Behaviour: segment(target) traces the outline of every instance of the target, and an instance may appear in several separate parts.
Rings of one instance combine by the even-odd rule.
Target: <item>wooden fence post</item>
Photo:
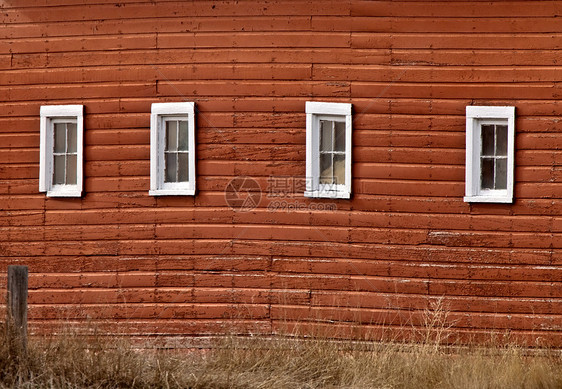
[[[8,268],[8,281],[7,286],[8,290],[7,309],[7,328],[9,336],[14,336],[16,341],[20,344],[22,350],[25,351],[27,347],[27,308],[28,286],[28,270],[27,266],[22,266],[10,265]]]

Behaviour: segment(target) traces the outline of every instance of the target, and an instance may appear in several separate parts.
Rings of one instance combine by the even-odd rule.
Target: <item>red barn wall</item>
[[[70,0],[4,0],[0,2],[0,239],[0,286],[5,286],[7,265],[24,264],[30,269],[30,327],[36,332],[87,319],[131,334],[196,335],[231,331],[277,333],[294,323],[321,325],[343,336],[378,336],[423,326],[424,311],[443,296],[448,322],[458,333],[483,339],[493,330],[561,346],[562,306],[562,172],[558,160],[562,144],[560,56],[562,33],[559,1],[279,1],[87,1],[81,6]],[[271,179],[296,180],[305,176],[305,100],[353,103],[353,195],[351,200],[305,199],[301,192],[279,197],[268,195]],[[464,202],[465,112],[466,105],[512,105],[516,107],[516,182],[514,204],[468,204]],[[149,197],[149,117],[152,102],[194,101],[197,108],[197,195],[193,197]],[[39,107],[50,104],[83,104],[85,108],[85,193],[81,199],[48,198],[38,192],[39,158]],[[231,179],[240,175],[254,177],[264,191],[259,208],[237,213],[226,204],[224,190]],[[278,200],[300,205],[298,210],[267,209]],[[319,204],[336,209],[317,210]]]

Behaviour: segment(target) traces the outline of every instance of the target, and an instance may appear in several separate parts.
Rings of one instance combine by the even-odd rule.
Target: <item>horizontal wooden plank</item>
[[[248,304],[241,305],[231,304],[175,304],[171,305],[153,304],[135,304],[123,303],[118,305],[107,305],[101,306],[97,304],[66,305],[60,304],[38,305],[31,305],[28,310],[29,320],[49,320],[62,319],[66,320],[91,318],[92,319],[127,319],[131,320],[140,319],[234,319],[259,320],[268,318],[268,305]]]
[[[449,23],[448,33],[435,33],[407,31],[390,33],[381,31],[375,32],[354,32],[351,37],[351,47],[361,49],[374,48],[381,49],[385,48],[400,49],[426,49],[430,48],[434,50],[449,49],[475,49],[482,50],[486,49],[499,50],[559,50],[562,46],[562,35],[554,30],[550,34],[536,33],[530,33],[525,31],[498,33],[484,33],[471,31],[461,32],[450,27]],[[419,24],[417,28],[429,28],[432,22],[426,18],[424,23]],[[469,20],[464,25],[467,29],[473,20]],[[529,21],[535,20],[531,17]]]
[[[188,207],[194,204],[198,207],[217,207],[222,208],[227,206],[224,195],[224,188],[216,192],[200,192],[196,197],[194,202],[187,198],[180,197],[160,198],[149,196],[146,191],[111,193],[113,192],[86,193],[86,200],[47,198],[42,194],[36,193],[35,181],[28,184],[29,188],[34,194],[15,194],[15,188],[0,196],[7,210],[34,210],[45,201],[47,209],[62,210],[76,208],[86,210],[91,210],[123,208],[123,209],[140,208],[145,209],[157,206],[164,207]],[[353,202],[353,209],[357,211],[379,212],[431,213],[436,215],[451,213],[458,215],[469,213],[476,215],[523,215],[546,216],[559,216],[562,211],[561,205],[552,199],[519,199],[512,205],[507,206],[502,204],[475,204],[469,205],[462,202],[462,198],[426,198],[407,196],[355,195]],[[335,210],[351,210],[349,202],[340,201],[323,217],[328,217]],[[330,201],[314,200],[306,200],[299,196],[295,204],[302,203],[306,205],[331,203]],[[270,195],[268,190],[271,202],[282,200],[277,189],[271,189]],[[178,212],[174,210],[161,220],[173,221],[172,215]],[[277,215],[281,215],[289,211],[294,212],[295,210],[279,208]],[[17,182],[15,187],[19,187],[28,180]],[[9,214],[14,216],[13,221],[17,222],[16,214]],[[39,212],[43,213],[43,205]],[[290,204],[292,200],[285,199]],[[275,211],[274,207],[269,210]]]
[[[274,96],[283,95],[295,97],[304,97],[312,94],[320,96],[341,97],[350,97],[350,85],[347,83],[337,83],[315,82],[303,83],[291,81],[281,82],[267,82],[249,81],[239,82],[217,81],[197,82],[179,81],[173,83],[173,85],[166,84],[158,85],[158,95],[167,97],[190,96],[253,96]]]
[[[419,121],[418,127],[430,126],[434,131],[443,128],[463,132],[465,110],[467,105],[475,105],[470,99],[425,99],[391,98],[381,96],[376,98],[366,98],[354,97],[352,101],[354,113],[354,127],[382,125],[390,118],[398,124],[397,128],[405,130],[412,128],[406,126],[409,121]],[[286,118],[284,126],[304,128],[305,123],[302,117],[307,98],[285,96],[281,99],[275,96],[241,97],[216,97],[209,99],[193,97],[199,113],[212,116],[219,122],[218,126],[234,113],[268,115],[270,119]],[[149,96],[123,98],[115,97],[83,99],[87,109],[86,120],[101,121],[113,117],[119,112],[120,122],[113,121],[113,126],[118,125],[123,121],[149,114],[151,105],[156,98]],[[558,122],[555,120],[562,105],[558,100],[517,100],[517,113],[516,118],[518,132],[558,132]],[[4,127],[18,128],[18,133],[25,132],[28,126],[38,127],[38,116],[41,103],[24,104],[11,102],[7,102],[0,107],[0,116]],[[198,126],[211,127],[206,120],[198,120]],[[514,103],[508,100],[500,100],[493,103],[507,105]],[[335,98],[333,102],[351,102],[345,98]],[[64,104],[64,100],[55,100],[48,104]],[[174,101],[169,99],[163,100],[158,99],[159,102]],[[260,127],[266,127],[268,122],[263,122]],[[231,120],[229,127],[234,127]],[[3,133],[8,131],[2,127]],[[291,126],[291,117],[294,122]]]
[[[135,35],[95,36],[84,37],[80,38],[72,37],[39,39],[35,38],[15,39],[16,40],[3,39],[0,45],[0,52],[23,53],[67,52],[82,51],[96,51],[132,49],[152,49],[156,48],[156,34],[137,34]]]
[[[326,33],[322,32],[310,32],[306,33],[298,32],[283,32],[265,33],[261,32],[251,33],[226,33],[171,34],[159,34],[158,43],[158,47],[163,49],[180,48],[188,48],[245,47],[259,48],[263,47],[267,48],[274,47],[306,47],[314,48],[337,47],[350,47],[350,34],[343,32]]]
[[[472,33],[476,31],[480,34],[490,33],[488,34],[547,33],[558,32],[556,18],[551,15],[547,17],[508,17],[504,16],[498,17],[469,17],[465,15],[454,17],[447,17],[439,18],[418,16],[414,17],[402,15],[398,17],[390,17],[386,15],[375,15],[373,16],[356,16],[348,18],[343,18],[336,16],[312,17],[312,29],[322,31],[382,32],[409,33]]]
[[[160,287],[156,290],[152,288],[94,288],[90,287],[82,288],[49,289],[43,288],[29,291],[29,304],[36,304],[107,304],[120,304],[126,302],[130,304],[148,304],[152,303],[167,304],[171,307],[175,304],[198,303],[237,303],[242,304],[249,303],[253,304],[286,303],[309,303],[310,292],[303,290],[255,289],[248,288],[228,289],[213,287],[209,288],[199,287]]]
[[[34,24],[12,23],[18,27],[7,31],[8,38],[23,38],[45,34],[45,25],[55,23],[49,31],[49,35],[57,37],[66,37],[71,39],[77,36],[91,36],[95,24],[95,33],[107,35],[119,34],[119,27],[135,34],[163,33],[223,32],[227,31],[238,32],[252,31],[261,32],[310,31],[310,18],[302,15],[284,15],[281,19],[266,15],[249,15],[251,14],[212,16],[208,15],[196,16],[192,13],[179,16],[178,7],[174,7],[174,11],[162,17],[156,18],[146,7],[144,11],[147,15],[136,17],[126,12],[121,18],[115,18],[116,14],[112,12],[111,17],[105,18],[103,24],[96,23],[96,20],[88,19],[92,14],[87,14],[87,20],[81,21],[71,18],[61,19],[55,10],[49,17],[57,20]],[[159,9],[163,6],[159,4],[155,7]]]
[[[36,68],[55,69],[61,67],[68,68],[79,67],[84,68],[98,66],[119,66],[123,67],[143,65],[157,68],[161,65],[172,64],[220,64],[246,63],[285,64],[336,63],[342,62],[353,63],[384,64],[391,63],[391,52],[387,49],[353,50],[346,46],[334,48],[328,47],[261,47],[259,51],[252,47],[243,47],[236,49],[228,47],[189,47],[159,48],[155,50],[144,49],[126,50],[88,51],[43,52],[43,48],[31,46],[28,50],[35,50],[35,52],[15,53],[9,56],[0,56],[0,69],[23,70],[29,68]],[[396,61],[399,61],[400,54],[396,54]]]
[[[121,289],[117,290],[89,288],[78,290],[74,289],[54,290],[30,290],[30,303],[32,307],[37,304],[36,309],[45,304],[73,304],[69,308],[80,314],[79,308],[74,304],[95,304],[99,312],[103,311],[103,305],[112,310],[111,305],[121,303],[149,305],[156,299],[159,307],[172,312],[177,304],[216,304],[222,302],[236,304],[258,304],[253,298],[269,303],[278,309],[277,304],[307,303],[306,295],[311,293],[303,291],[247,289],[198,288],[194,289],[178,288],[163,288],[157,294],[162,297],[156,297],[153,291],[146,289]],[[374,292],[355,292],[325,291],[312,291],[313,307],[320,307],[344,310],[358,310],[358,316],[362,316],[360,309],[383,309],[388,308],[392,310],[404,309],[409,311],[434,306],[436,297],[418,295]],[[551,299],[511,297],[507,298],[497,297],[482,297],[450,296],[441,302],[449,312],[474,312],[473,317],[482,312],[514,314],[525,314],[529,311],[523,307],[528,304],[536,305],[535,314],[559,315],[560,311],[557,307],[556,300]],[[305,311],[311,308],[302,307]]]
[[[86,323],[82,320],[65,320],[62,328],[60,319],[54,320],[35,320],[29,322],[29,335],[67,334],[69,330],[74,334],[90,335],[95,331],[103,333],[107,336],[113,335],[124,336],[142,336],[159,335],[163,336],[170,335],[208,335],[227,334],[231,335],[252,333],[259,334],[266,334],[271,333],[271,324],[269,320],[235,319],[224,318],[222,319],[199,319],[195,320],[175,319],[158,320],[152,319],[140,320],[124,319],[108,321],[107,319],[91,320]]]
[[[350,8],[352,16],[375,15],[383,15],[401,17],[405,16],[416,17],[506,17],[510,16],[513,17],[524,15],[531,18],[539,16],[552,16],[556,14],[558,5],[554,2],[546,2],[539,7],[535,4],[524,1],[493,1],[489,2],[457,1],[421,1],[417,2],[407,1],[380,1],[376,2],[360,0],[351,2]]]
[[[113,66],[78,68],[63,68],[44,70],[30,70],[1,72],[0,79],[1,85],[47,85],[52,84],[122,82],[130,81],[134,82],[139,80],[154,81],[164,78],[169,82],[188,79],[199,80],[246,80],[250,79],[281,80],[310,79],[312,66],[305,64],[301,65],[275,64],[225,64],[211,66],[205,65],[169,65],[124,67],[120,66]]]
[[[111,19],[146,18],[150,17],[157,18],[165,18],[171,15],[192,16],[202,16],[245,15],[299,15],[310,13],[320,15],[337,15],[349,13],[347,4],[332,3],[328,6],[309,0],[295,0],[289,9],[284,1],[265,1],[261,0],[256,2],[247,2],[239,5],[224,1],[215,2],[205,1],[194,3],[186,3],[181,1],[152,3],[122,3],[117,7],[113,4],[105,4],[101,3],[84,6],[80,6],[70,3],[59,4],[55,7],[49,3],[49,7],[39,4],[31,5],[22,11],[17,9],[7,9],[4,15],[4,23],[19,23],[27,21],[24,17],[32,19],[38,23],[47,22],[55,22],[61,19],[59,8],[73,15],[70,20],[83,21],[93,21],[103,18]]]
[[[431,50],[426,48],[406,49],[373,48],[367,49],[331,48],[261,48],[257,50],[250,48],[235,49],[206,47],[208,48],[189,48],[127,51],[121,50],[89,52],[79,51],[73,52],[25,53],[15,53],[9,56],[0,56],[0,69],[9,70],[25,70],[31,68],[55,69],[60,68],[83,68],[106,66],[117,66],[121,69],[132,67],[146,66],[153,69],[170,64],[181,64],[187,61],[191,64],[300,64],[304,66],[312,63],[338,65],[342,63],[355,64],[366,66],[383,65],[395,67],[408,66],[433,66],[437,72],[441,66],[456,66],[460,64],[478,66],[505,66],[522,67],[537,66],[546,68],[558,65],[556,51],[542,50],[511,50],[451,49]]]
[[[414,98],[457,98],[466,98],[491,100],[498,99],[515,99],[519,98],[530,99],[554,99],[558,93],[556,83],[495,83],[481,84],[459,83],[420,84],[416,83],[379,83],[355,82],[350,85],[351,89],[351,95],[362,97],[380,97],[383,95],[387,97]],[[266,89],[262,92],[267,94]]]
[[[146,94],[155,95],[156,87],[156,83],[144,83],[118,83],[103,85],[89,85],[86,87],[83,85],[59,85],[47,87],[43,86],[8,87],[4,86],[0,88],[1,93],[4,93],[6,97],[12,101],[28,101],[39,100],[44,101],[61,99],[62,95],[66,99],[71,100],[73,104],[85,98],[95,98],[129,96],[146,96]]]
[[[472,264],[418,263],[387,261],[365,261],[342,259],[333,259],[308,258],[304,259],[278,259],[273,262],[272,270],[300,274],[318,273],[323,274],[371,275],[410,278],[424,278],[439,279],[446,278],[464,280],[473,280],[506,281],[512,280],[517,281],[546,281],[555,282],[560,276],[561,269],[551,266],[505,266]]]
[[[115,201],[108,200],[103,204],[107,207],[113,205],[119,210],[107,209],[86,210],[80,207],[79,203],[74,207],[59,200],[46,202],[39,198],[40,204],[45,204],[44,226],[29,227],[24,224],[1,228],[12,241],[28,240],[31,235],[40,236],[41,240],[75,239],[68,235],[73,232],[85,240],[102,239],[122,239],[129,234],[168,237],[176,235],[180,237],[190,230],[194,233],[208,231],[233,228],[231,224],[232,220],[250,230],[270,225],[272,220],[276,221],[276,226],[269,227],[269,231],[259,232],[253,237],[275,235],[275,231],[290,236],[291,229],[298,231],[303,227],[316,226],[319,236],[326,235],[321,229],[326,226],[334,227],[334,234],[339,227],[350,236],[354,234],[366,234],[371,230],[376,235],[380,229],[388,229],[389,233],[394,229],[428,229],[428,240],[434,243],[452,241],[475,234],[489,231],[511,233],[517,232],[558,233],[562,232],[562,219],[558,216],[534,216],[501,214],[493,215],[422,213],[419,207],[416,214],[403,211],[379,213],[352,211],[335,207],[328,212],[315,211],[306,207],[312,204],[299,200],[303,206],[286,213],[280,208],[257,208],[249,212],[241,212],[237,209],[230,209],[225,202],[223,208],[184,207],[162,208],[150,211],[140,208],[128,208]],[[118,225],[100,227],[111,221],[112,215]],[[14,219],[22,216],[23,212],[15,212]]]
[[[329,250],[330,240],[320,236],[315,240],[281,240],[255,239],[245,234],[246,230],[242,225],[238,231],[224,238],[211,239],[207,238],[190,239],[106,241],[83,241],[78,244],[71,241],[31,242],[0,242],[0,248],[6,256],[25,256],[58,255],[69,256],[92,255],[118,255],[127,256],[152,254],[167,255],[183,255],[187,252],[199,255],[229,254],[234,255],[269,255],[274,250],[279,250],[279,255],[290,256],[300,255],[305,248],[311,250],[310,256],[341,257],[341,252],[333,252],[336,248],[340,250],[345,249],[350,257],[362,257],[368,254],[367,250],[383,245],[398,246],[402,245],[401,255],[411,254],[411,259],[423,258],[433,253],[432,247],[437,251],[454,248],[468,248],[463,252],[474,257],[478,255],[475,248],[482,244],[489,244],[488,250],[481,255],[487,263],[494,263],[503,259],[492,259],[496,249],[502,254],[502,250],[507,244],[518,249],[530,250],[531,258],[547,258],[549,264],[554,262],[550,249],[545,251],[542,241],[553,248],[560,248],[560,236],[550,237],[551,234],[545,234],[538,239],[530,233],[514,233],[513,239],[498,234],[488,233],[464,234],[460,240],[458,234],[452,234],[455,240],[443,241],[431,241],[423,231],[409,232],[406,240],[404,231],[393,231],[385,236],[381,231],[370,239],[364,238],[367,243],[359,241],[333,241]],[[408,251],[408,245],[423,245],[427,253],[414,250]],[[376,258],[390,258],[388,253],[382,251]],[[231,245],[231,240],[237,240],[237,245]]]
[[[465,48],[442,48],[437,50],[429,49],[425,47],[419,47],[417,48],[407,49],[393,48],[390,54],[390,63],[394,65],[424,65],[443,66],[459,64],[478,66],[554,66],[558,64],[555,53],[557,52],[544,47],[543,49],[523,48],[518,49],[508,48],[489,49],[473,48],[472,50]],[[379,49],[373,48],[374,52],[378,52],[385,49]],[[377,64],[376,62],[370,61],[363,61],[366,63]],[[356,51],[361,51],[361,49],[356,49]],[[354,63],[362,63],[358,61]]]
[[[425,307],[429,310],[439,304],[449,312],[480,312],[503,313],[527,313],[530,305],[536,308],[536,313],[551,314],[559,314],[560,312],[557,299],[546,298],[528,299],[516,297],[512,298],[465,296],[455,296],[439,297],[422,295],[418,296],[398,293],[391,293],[387,294],[374,292],[349,292],[345,293],[330,291],[312,291],[312,304],[319,306],[336,306],[354,308],[366,307],[378,309],[386,308],[393,309],[403,309],[410,310]]]
[[[533,82],[537,83],[544,82],[552,82],[558,80],[557,75],[559,71],[556,67],[534,66],[487,67],[471,66],[425,66],[418,64],[411,66],[405,64],[401,66],[361,65],[337,64],[339,65],[322,65],[314,66],[312,80],[320,80],[390,82],[398,80],[402,82],[414,82],[429,83],[433,82],[446,83],[468,83]]]

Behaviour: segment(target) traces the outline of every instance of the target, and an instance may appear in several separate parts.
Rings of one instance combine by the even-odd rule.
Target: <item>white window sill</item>
[[[195,194],[195,190],[193,189],[173,189],[175,190],[169,189],[161,189],[157,190],[151,190],[149,191],[149,195],[154,196],[194,196]]]
[[[513,203],[513,198],[511,197],[489,196],[465,196],[464,198],[464,202],[469,202],[476,203],[474,202],[485,203]]]
[[[350,192],[337,191],[305,191],[304,194],[305,197],[314,198],[323,198],[344,199],[349,199],[350,197]]]
[[[49,197],[81,197],[82,195],[82,191],[78,189],[72,188],[57,188],[46,192],[46,196]]]

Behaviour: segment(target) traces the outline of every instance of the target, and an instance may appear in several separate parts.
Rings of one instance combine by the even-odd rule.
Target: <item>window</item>
[[[509,203],[513,202],[514,166],[514,140],[515,136],[514,121],[515,107],[473,106],[466,106],[466,194],[463,201],[470,202]]]
[[[83,180],[82,174],[83,164],[83,105],[54,105],[52,106],[42,106],[40,110],[40,162],[39,191],[44,192],[50,197],[81,197]]]
[[[306,190],[304,195],[308,197],[350,198],[351,192],[351,131],[352,127],[351,116],[351,104],[339,103],[306,102],[306,129],[307,133],[306,148]]]
[[[166,195],[195,195],[195,172],[194,103],[186,102],[182,103],[152,103],[151,118],[151,173],[150,194],[155,196]]]

